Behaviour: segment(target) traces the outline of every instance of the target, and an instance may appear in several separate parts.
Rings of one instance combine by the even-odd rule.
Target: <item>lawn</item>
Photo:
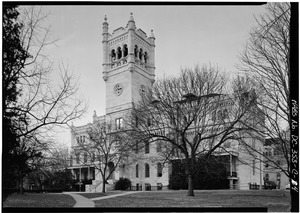
[[[178,207],[182,208],[189,207],[214,207],[216,208],[221,207],[225,208],[230,207],[237,207],[241,208],[254,207],[267,207],[269,212],[288,212],[290,205],[290,193],[286,190],[247,190],[243,191],[233,190],[195,190],[195,197],[186,197],[187,191],[183,190],[179,190],[177,191],[140,191],[136,193],[117,197],[94,201],[97,208],[127,208],[125,207],[132,208],[166,207]],[[3,204],[3,207],[32,207],[36,208],[51,207],[55,207],[62,208],[67,207],[71,208],[74,206],[75,202],[71,196],[64,194],[41,193],[37,194],[26,194],[22,195],[16,194],[11,195]],[[102,197],[115,194],[126,193],[126,191],[110,191],[104,194],[102,193],[77,193],[88,198]]]
[[[18,194],[14,194],[10,195],[3,204],[3,207],[20,207],[24,208],[29,207],[37,208],[50,207],[54,207],[63,208],[67,207],[69,208],[74,206],[75,205],[75,201],[71,196],[63,194],[51,193],[26,193],[22,195]]]
[[[290,202],[290,196],[289,191],[283,190],[249,190],[245,191],[229,190],[195,190],[195,197],[186,197],[187,191],[183,190],[177,191],[142,191],[138,193],[107,199],[94,201],[97,207],[113,207],[117,208],[122,207],[138,207],[142,208],[147,207],[215,207],[221,207],[225,208],[230,207],[238,207],[242,208],[249,207],[267,207],[269,212],[286,212],[289,210]]]

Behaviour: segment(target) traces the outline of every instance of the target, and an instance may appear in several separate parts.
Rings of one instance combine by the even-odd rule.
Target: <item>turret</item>
[[[102,44],[103,42],[103,78],[105,82],[107,79],[107,72],[109,68],[109,52],[108,39],[109,35],[108,30],[109,29],[108,26],[109,25],[107,21],[107,17],[105,14],[102,30],[103,28],[103,34],[102,32],[103,39]]]
[[[155,50],[154,52],[155,46],[155,37],[152,29],[151,32],[151,33],[148,39],[150,43],[151,47],[150,48],[150,53],[152,57],[150,58],[149,65],[149,70],[152,76],[156,75],[155,74]],[[153,77],[152,83],[154,83],[154,79]]]

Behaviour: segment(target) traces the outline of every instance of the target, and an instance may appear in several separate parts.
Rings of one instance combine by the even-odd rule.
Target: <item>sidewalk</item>
[[[95,207],[95,203],[89,199],[83,196],[79,195],[75,193],[65,192],[62,193],[67,194],[71,196],[75,199],[76,203],[73,207],[75,208],[80,207],[89,207],[93,208]]]
[[[100,200],[112,198],[120,196],[124,196],[129,194],[138,193],[142,191],[132,191],[130,192],[119,194],[110,195],[106,196],[98,197],[90,199],[86,198],[84,196],[77,194],[81,192],[64,192],[62,193],[67,194],[73,197],[76,202],[76,204],[72,207],[76,208],[81,207],[89,207],[93,208],[95,207],[95,203],[92,201],[99,200]]]
[[[138,193],[142,191],[133,191],[131,192],[124,193],[120,194],[117,194],[105,196],[100,197],[96,198],[93,198],[89,200],[95,201],[96,200],[100,200],[112,198],[120,196],[124,196],[130,194]]]

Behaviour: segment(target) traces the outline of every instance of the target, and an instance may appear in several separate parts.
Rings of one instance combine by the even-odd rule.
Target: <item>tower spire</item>
[[[136,28],[135,23],[133,16],[133,14],[131,11],[130,16],[128,23],[128,28],[131,29],[135,29]]]

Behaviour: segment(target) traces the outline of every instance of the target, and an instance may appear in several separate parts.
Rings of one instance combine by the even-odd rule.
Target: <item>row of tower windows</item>
[[[115,49],[112,49],[110,54],[111,60],[111,62],[113,62],[127,56],[128,54],[128,49],[127,44],[124,44],[122,48],[121,47],[117,47],[116,51]]]
[[[135,58],[137,58],[142,61],[142,62],[147,63],[148,59],[148,55],[146,51],[143,51],[143,50],[141,47],[140,50],[136,44],[135,47],[134,52]]]
[[[128,48],[127,44],[124,44],[122,48],[120,47],[115,48],[117,49],[112,49],[110,53],[110,58],[111,62],[113,62],[117,60],[121,59],[125,57],[127,57],[128,53]],[[134,52],[134,56],[141,61],[146,64],[147,63],[149,58],[148,53],[141,48],[138,48],[137,44],[136,46],[135,44]]]

